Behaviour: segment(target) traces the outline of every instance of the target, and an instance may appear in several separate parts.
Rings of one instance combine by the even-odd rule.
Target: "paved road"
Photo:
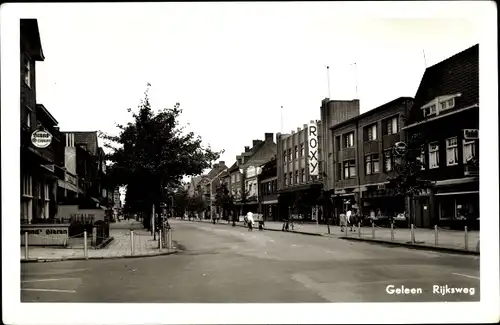
[[[183,251],[176,255],[130,259],[75,261],[44,263],[22,263],[21,298],[23,302],[179,302],[199,303],[288,302],[352,302],[439,301],[479,301],[479,257],[413,250],[399,247],[389,247],[360,242],[351,242],[335,238],[328,238],[277,232],[249,232],[243,228],[173,220],[174,237]],[[460,293],[443,295],[431,293],[434,285],[463,288],[474,288],[474,295]],[[422,288],[422,294],[392,295],[385,292],[390,284],[396,288]]]

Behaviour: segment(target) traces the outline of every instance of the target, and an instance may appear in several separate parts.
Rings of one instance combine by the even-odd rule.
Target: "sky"
[[[320,117],[320,101],[329,95],[326,65],[330,67],[330,98],[347,100],[359,98],[362,113],[401,96],[414,96],[426,66],[430,66],[479,42],[475,21],[464,17],[432,18],[338,16],[338,4],[322,3],[309,4],[289,3],[260,4],[256,3],[167,3],[154,5],[113,7],[93,5],[46,5],[37,14],[45,61],[37,64],[37,101],[45,105],[59,122],[61,130],[119,132],[114,123],[125,123],[132,119],[126,108],[137,109],[148,82],[151,84],[150,95],[153,108],[172,107],[178,101],[183,112],[180,123],[203,138],[203,142],[216,150],[226,150],[221,159],[229,166],[253,139],[264,139],[264,132],[287,132]]]

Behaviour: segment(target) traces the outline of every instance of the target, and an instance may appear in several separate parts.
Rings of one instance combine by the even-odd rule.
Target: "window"
[[[292,153],[291,149],[288,149],[288,161],[291,162],[292,160]]]
[[[301,168],[301,175],[302,183],[305,183],[306,181],[306,175],[304,167],[302,170]]]
[[[291,172],[289,172],[289,180],[291,186],[293,183],[293,173]]]
[[[33,195],[32,194],[32,179],[30,175],[25,175],[23,176],[22,191],[22,195],[25,197],[30,197],[30,199]]]
[[[299,175],[299,171],[297,171],[299,170],[295,171],[295,184],[299,184],[300,182]]]
[[[31,127],[31,117],[32,109],[28,106],[26,104],[27,113],[25,121],[26,126]]]
[[[30,72],[31,64],[30,59],[27,57],[25,57],[24,60],[24,82],[27,86],[31,88],[31,70]]]
[[[287,186],[288,184],[287,178],[287,174],[285,172],[284,177],[284,185]]]
[[[374,154],[370,155],[367,155],[365,158],[365,171],[366,175],[370,175],[375,173],[379,173],[379,158],[378,154]]]
[[[45,201],[49,201],[50,200],[49,191],[49,186],[48,184],[44,184],[44,197]]]
[[[370,126],[369,126],[366,128],[367,134],[366,140],[369,141],[373,141],[377,139],[377,126],[378,125],[374,124]]]
[[[392,117],[387,120],[387,135],[396,134],[399,132],[398,125],[398,117]]]
[[[417,160],[419,160],[421,164],[421,170],[425,170],[426,168],[425,151],[424,147],[422,145],[420,157],[417,158]]]
[[[455,104],[455,102],[454,98],[452,98],[440,102],[440,110],[444,110],[453,108]]]
[[[429,168],[431,169],[438,168],[439,166],[439,146],[438,142],[434,142],[429,144]]]
[[[463,162],[465,165],[468,161],[469,160],[476,156],[476,142],[473,140],[463,140]]]
[[[301,143],[300,146],[300,156],[303,157],[305,156],[305,148],[304,143]]]
[[[356,177],[356,173],[355,160],[344,161],[344,179],[352,178]]]
[[[283,159],[284,165],[287,161],[287,152],[285,149],[283,152]]]
[[[341,148],[341,145],[340,136],[336,136],[335,139],[335,148],[338,152]]]
[[[355,146],[354,145],[354,132],[347,133],[349,134],[344,135],[344,147],[346,148]]]
[[[336,180],[341,180],[342,178],[342,165],[341,163],[337,163],[336,174]]]
[[[299,154],[298,150],[298,146],[296,144],[295,149],[295,159],[298,159],[298,154]]]
[[[384,168],[385,172],[389,172],[393,170],[393,164],[392,149],[384,151]]]
[[[240,173],[237,173],[236,176],[236,181],[239,182],[241,178],[241,177]]]
[[[457,137],[453,137],[446,140],[446,150],[447,162],[447,166],[451,166],[459,164],[458,163],[458,148]]]

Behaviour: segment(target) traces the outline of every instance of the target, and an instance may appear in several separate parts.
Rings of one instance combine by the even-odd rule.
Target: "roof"
[[[57,126],[58,124],[58,122],[49,111],[45,108],[43,104],[36,104],[36,108],[39,109],[45,113],[49,118],[50,119],[54,122],[54,126]]]
[[[382,105],[357,116],[334,125],[329,128],[332,130],[337,129],[346,125],[359,121],[359,120],[371,115],[379,113],[392,106],[409,101],[413,100],[413,98],[411,97],[399,97]]]
[[[478,104],[479,100],[479,44],[477,44],[444,60],[426,69],[416,93],[413,107],[419,108],[439,96],[458,93],[462,95],[456,99],[455,107],[458,109]],[[416,120],[420,109],[412,110],[411,119]]]
[[[44,56],[42,47],[37,19],[20,19],[20,34],[21,40],[26,40],[29,45],[28,52],[32,59],[38,61],[44,61],[45,57]]]
[[[235,171],[239,169],[238,168],[237,162],[235,162],[231,165],[232,166],[228,168],[228,172],[230,173]]]

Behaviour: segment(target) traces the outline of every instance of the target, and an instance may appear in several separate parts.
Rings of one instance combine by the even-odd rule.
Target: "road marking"
[[[22,291],[33,291],[48,292],[52,292],[69,293],[76,293],[76,291],[74,290],[68,290],[50,289],[43,289],[25,288],[21,288]]]
[[[250,236],[255,239],[257,237],[254,236]]]
[[[331,254],[334,254],[334,252],[327,250],[324,251]]]
[[[293,244],[290,246],[295,247],[298,245]]]
[[[79,280],[79,278],[61,278],[57,279],[43,279],[27,280],[21,281],[22,283],[39,282],[55,281],[68,280]]]
[[[59,270],[55,270],[52,272],[47,272],[35,273],[25,272],[27,273],[22,272],[23,275],[30,276],[52,275],[60,275],[68,273],[81,272],[89,270],[87,269],[63,269]]]
[[[272,239],[268,240],[271,242],[276,242]]]
[[[454,275],[466,277],[476,279],[480,280],[479,279],[481,278],[477,277],[468,275],[457,273],[451,273]]]

